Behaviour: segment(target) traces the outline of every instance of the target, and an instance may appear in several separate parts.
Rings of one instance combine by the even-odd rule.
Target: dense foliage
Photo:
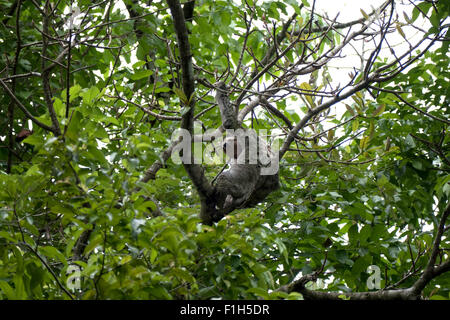
[[[450,299],[449,214],[450,179],[449,116],[450,94],[448,1],[386,2],[372,13],[362,11],[358,19],[345,25],[314,11],[315,1],[221,1],[199,0],[183,4],[191,56],[180,54],[182,37],[174,25],[174,8],[181,8],[178,1],[107,0],[47,1],[0,0],[0,299],[282,299],[314,298],[311,292],[335,293],[341,298],[359,298],[352,292],[388,292],[392,289],[420,288],[413,298]],[[214,99],[214,83],[224,79],[230,86],[230,99],[237,102],[247,128],[275,130],[282,149],[280,169],[281,188],[256,207],[236,210],[214,225],[204,225],[199,218],[201,198],[186,167],[170,160],[171,135],[185,119],[195,120],[195,131],[218,128],[222,120]],[[344,80],[333,78],[339,72],[329,66],[339,60],[342,48],[359,47],[362,42],[371,44]],[[186,71],[195,77],[195,96],[189,102],[186,96]],[[223,164],[204,165],[204,175],[210,182],[221,171]],[[379,270],[380,287],[372,286],[370,266]],[[72,270],[80,271],[80,285],[73,278]],[[192,63],[193,70],[185,70],[185,63]],[[365,25],[371,26],[352,38]]]

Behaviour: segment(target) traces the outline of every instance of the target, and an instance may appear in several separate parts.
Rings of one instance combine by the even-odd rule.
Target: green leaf
[[[311,108],[315,108],[315,104],[313,98],[312,99],[313,90],[309,83],[305,82],[302,82],[299,87],[306,92],[303,95],[306,100]]]
[[[358,227],[356,224],[353,224],[348,231],[348,236],[351,243],[355,243],[357,242],[359,238]]]
[[[269,299],[270,297],[268,291],[260,288],[251,288],[246,291],[249,293],[253,293],[260,297],[264,299]]]
[[[412,149],[410,148],[415,148],[416,146],[415,142],[411,135],[408,134],[406,137],[405,142],[406,147],[407,145],[407,150]]]
[[[352,116],[355,116],[356,114],[355,112],[349,105],[345,104],[346,109],[347,109]]]
[[[17,298],[14,290],[6,281],[2,280],[0,280],[0,288],[9,300],[16,300]]]
[[[367,256],[362,256],[364,257],[359,257],[355,262],[352,267],[352,273],[353,273],[358,276],[359,276],[360,273],[365,272],[367,268],[370,264],[370,261],[365,257]]]
[[[158,255],[158,251],[154,249],[151,249],[150,258],[150,262],[153,264],[155,262],[156,258]]]
[[[98,246],[99,246],[99,244],[103,242],[103,238],[101,234],[98,234],[94,236],[93,239],[90,240],[84,251],[84,255],[86,255],[89,253]]]
[[[5,231],[0,231],[0,238],[3,238],[14,243],[17,241],[11,234]]]
[[[412,21],[409,17],[405,11],[403,11],[403,13],[406,23],[407,21],[410,25],[412,22]]]
[[[44,140],[42,136],[38,134],[33,134],[27,137],[27,138],[23,140],[23,143],[26,143],[30,145],[34,145],[34,146],[38,147],[44,144]]]
[[[39,247],[39,252],[49,258],[56,259],[63,263],[65,265],[67,265],[67,261],[64,255],[55,248],[50,246]]]
[[[385,104],[380,104],[373,113],[374,118],[375,117],[379,115],[385,111]]]
[[[171,90],[173,90],[175,94],[179,97],[180,100],[184,105],[188,105],[188,100],[183,90],[179,88],[175,87]]]
[[[362,9],[360,9],[360,11],[365,19],[368,20],[369,20],[369,17],[366,12]]]
[[[69,101],[71,102],[76,99],[79,95],[82,89],[82,87],[80,85],[76,84],[77,85],[72,86],[69,91],[70,95],[70,99]],[[67,97],[63,97],[64,99]]]
[[[83,116],[81,112],[77,110],[72,113],[72,114],[70,118],[70,121],[67,128],[66,135],[69,138],[73,141],[77,141],[80,133],[80,128],[82,124],[82,120]]]
[[[398,23],[396,23],[396,28],[400,35],[405,39],[406,39],[406,36],[402,29],[400,24]]]
[[[147,78],[153,74],[153,71],[151,70],[139,70],[141,71],[136,71],[135,73],[130,75],[130,79],[133,80],[139,80],[145,78]]]
[[[81,93],[80,95],[83,99],[83,102],[88,105],[92,105],[95,99],[99,96],[100,92],[98,88],[94,86],[93,86],[86,91]]]
[[[431,300],[450,300],[440,295],[434,295],[429,298]]]
[[[360,145],[359,145],[361,150],[365,150],[367,147],[370,139],[368,139],[370,138],[366,136],[364,137],[360,140]]]
[[[132,67],[134,68],[132,69],[137,69],[143,66],[148,62],[144,61],[136,61],[138,62],[134,63]]]
[[[352,121],[352,131],[355,132],[358,130],[359,126],[359,121],[360,120],[356,119]]]
[[[366,225],[360,230],[359,234],[359,238],[361,243],[362,244],[366,243],[367,239],[371,236],[372,228],[370,225]]]
[[[283,257],[285,261],[286,264],[290,263],[289,262],[288,254],[286,246],[281,239],[277,238],[275,239],[275,243],[278,247],[278,249],[280,253]]]
[[[53,106],[58,117],[63,118],[65,114],[66,106],[67,105],[60,100],[61,99],[55,98],[54,101]]]

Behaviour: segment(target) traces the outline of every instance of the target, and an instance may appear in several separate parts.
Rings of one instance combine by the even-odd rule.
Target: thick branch
[[[443,268],[441,264],[436,270],[434,266],[435,265],[436,259],[439,253],[439,247],[444,230],[445,223],[450,213],[450,203],[446,208],[442,215],[436,234],[433,245],[432,251],[427,266],[425,270],[421,276],[416,282],[413,286],[414,293],[418,295],[432,279],[443,272],[449,268],[449,262],[447,262]]]
[[[173,21],[177,37],[181,61],[183,90],[185,95],[189,101],[185,107],[189,109],[187,111],[182,117],[181,124],[181,128],[186,129],[192,134],[193,128],[194,107],[195,103],[193,96],[195,88],[194,74],[192,61],[192,57],[188,35],[188,30],[186,26],[183,11],[180,2],[177,0],[167,0],[173,19]],[[185,169],[196,188],[202,201],[204,200],[213,193],[213,189],[210,183],[208,182],[200,165],[193,164],[191,160],[191,164],[183,163]]]

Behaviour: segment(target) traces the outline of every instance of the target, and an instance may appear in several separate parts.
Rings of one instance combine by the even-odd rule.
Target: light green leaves
[[[67,261],[65,256],[55,248],[50,246],[39,247],[39,253],[43,255],[48,258],[57,260],[65,265],[67,265]]]
[[[365,19],[368,20],[369,20],[369,17],[367,13],[362,9],[360,9],[360,11]]]
[[[303,90],[304,90],[304,95],[302,95],[302,98],[306,99],[307,103],[310,108],[314,108],[315,106],[315,104],[312,96],[313,96],[314,91],[313,90],[309,83],[305,82],[304,82],[300,84],[299,88]]]
[[[130,75],[130,79],[135,80],[139,80],[145,78],[147,78],[153,74],[153,71],[151,70],[140,70]]]
[[[79,94],[83,98],[83,102],[88,105],[92,105],[93,104],[95,99],[99,97],[100,93],[100,90],[95,86],[93,86],[83,92]]]
[[[173,90],[183,104],[188,107],[191,107],[191,104],[195,96],[195,92],[191,95],[189,99],[187,99],[186,95],[183,90],[177,87],[175,87],[171,90]],[[182,110],[182,114],[185,114],[189,109],[190,108],[186,108],[185,110],[184,108],[184,113]]]
[[[373,113],[374,118],[375,117],[378,116],[384,112],[386,107],[386,105],[384,104],[380,104]]]

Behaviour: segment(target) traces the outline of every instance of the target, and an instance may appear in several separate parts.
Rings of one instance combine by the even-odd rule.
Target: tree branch
[[[430,281],[435,277],[448,270],[450,260],[435,269],[434,265],[439,252],[439,247],[444,230],[445,223],[450,213],[450,203],[446,208],[441,217],[433,244],[431,255],[425,270],[419,279],[415,283],[412,288],[416,295],[420,295],[421,292]]]
[[[61,134],[59,123],[53,104],[50,82],[50,70],[46,66],[45,59],[47,51],[48,43],[48,39],[46,35],[49,34],[49,17],[50,5],[48,1],[45,4],[43,15],[43,30],[42,37],[43,41],[42,54],[42,60],[41,64],[42,70],[42,79],[44,95],[44,99],[47,105],[47,106],[53,126],[53,131],[56,136],[60,136]]]
[[[19,108],[24,112],[27,117],[31,120],[38,126],[42,128],[51,132],[55,133],[54,128],[47,125],[41,122],[34,117],[27,109],[18,99],[12,92],[8,87],[4,81],[0,79],[0,83],[7,93],[14,101]]]
[[[192,136],[193,128],[193,122],[195,101],[193,97],[195,89],[194,71],[193,70],[192,57],[188,35],[188,30],[186,26],[183,10],[179,1],[177,0],[167,0],[167,3],[170,9],[177,37],[181,63],[183,91],[188,100],[188,103],[184,103],[186,108],[188,108],[187,112],[183,114],[181,122],[181,128],[189,131]],[[207,197],[213,193],[213,189],[210,183],[208,182],[200,165],[194,164],[192,160],[190,164],[183,163],[183,165],[199,194],[201,200],[205,201]]]
[[[8,106],[8,142],[8,147],[9,151],[7,161],[7,165],[6,172],[9,173],[11,172],[12,164],[12,159],[14,152],[14,138],[13,134],[14,128],[14,106],[15,102],[12,98]],[[17,41],[16,42],[16,50],[13,63],[12,70],[12,75],[16,75],[21,49],[21,44],[20,19],[20,15],[22,2],[23,1],[19,0],[14,3],[13,8],[17,7],[15,24]],[[15,77],[14,79],[13,77],[11,87],[11,92],[15,94],[16,82]]]
[[[74,299],[70,292],[66,289],[57,276],[49,265],[45,260],[38,252],[38,251],[25,242],[20,242],[14,245],[17,245],[24,246],[36,256],[50,273],[57,283],[58,285],[71,300],[75,300]]]

